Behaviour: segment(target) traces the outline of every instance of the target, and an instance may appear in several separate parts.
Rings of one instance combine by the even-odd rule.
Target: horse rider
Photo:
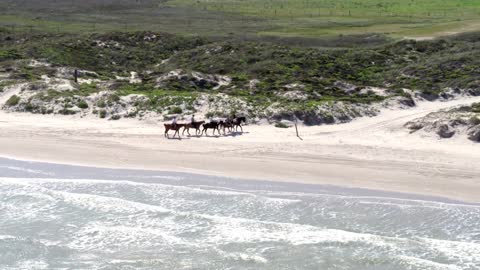
[[[191,118],[191,124],[193,125],[195,122],[195,115],[193,114]]]
[[[228,119],[231,121],[229,122],[233,124],[235,122],[236,118],[236,113],[232,113],[230,117],[232,118]]]
[[[172,122],[172,127],[175,128],[176,128],[177,124],[177,118],[178,117],[174,116]]]

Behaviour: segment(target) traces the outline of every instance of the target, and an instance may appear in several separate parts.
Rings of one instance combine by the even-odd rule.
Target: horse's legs
[[[190,128],[185,127],[182,133],[182,137],[183,136],[186,129],[187,132],[189,137],[190,136],[191,136],[189,132],[189,130]]]
[[[240,123],[239,126],[241,130],[242,134],[243,133],[243,129]]]
[[[169,129],[167,128],[165,128],[165,130],[164,137],[168,137],[168,133]]]

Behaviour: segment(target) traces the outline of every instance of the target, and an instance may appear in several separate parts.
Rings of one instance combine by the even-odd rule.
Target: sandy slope
[[[432,137],[420,137],[416,134],[410,135],[402,126],[406,122],[436,110],[462,104],[480,101],[480,97],[444,102],[424,102],[414,109],[404,110],[385,110],[379,117],[358,119],[348,124],[312,127],[299,127],[303,141],[297,138],[293,129],[280,129],[270,126],[247,126],[243,135],[220,137],[187,138],[180,140],[168,140],[163,137],[163,128],[157,121],[143,122],[135,120],[108,121],[90,118],[86,119],[67,117],[0,113],[0,156],[65,163],[111,167],[152,169],[195,172],[244,178],[340,185],[442,196],[468,201],[480,202],[480,146],[463,138],[442,140]]]

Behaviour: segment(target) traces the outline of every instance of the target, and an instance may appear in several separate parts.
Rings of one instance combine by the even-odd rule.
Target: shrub
[[[179,107],[172,107],[169,112],[169,114],[180,114],[184,111]]]
[[[216,114],[214,112],[208,112],[205,114],[205,118],[208,118],[206,119],[211,118]]]
[[[288,128],[290,127],[286,124],[282,122],[276,122],[275,125],[275,127],[280,128]]]
[[[38,107],[34,105],[29,102],[29,104],[28,102],[25,106],[25,111],[30,112],[34,112],[37,108]]]
[[[20,97],[16,96],[18,95],[14,95],[12,96],[7,100],[6,105],[11,107],[14,106],[18,105],[18,104],[20,101]]]
[[[111,103],[117,102],[121,99],[120,98],[118,95],[114,94],[112,95],[111,95],[108,97],[108,101]]]
[[[480,113],[480,103],[476,103],[472,104],[472,111],[476,113]]]
[[[105,118],[107,113],[106,110],[100,110],[99,113],[99,117],[101,118]]]
[[[21,53],[14,49],[9,49],[11,50],[0,50],[0,61],[11,60],[21,59],[22,57]]]
[[[122,117],[120,115],[114,114],[116,115],[112,115],[110,118],[110,120],[118,120]]]
[[[106,102],[103,100],[99,100],[101,101],[98,101],[96,105],[101,108],[105,108],[106,106]]]
[[[469,119],[469,123],[473,125],[479,125],[480,123],[480,118],[477,116],[473,116]]]
[[[61,114],[66,115],[72,115],[76,114],[76,112],[72,110],[66,109],[67,108],[57,111]]]
[[[86,102],[82,100],[83,101],[81,101],[76,105],[81,109],[87,109],[89,107],[87,103],[88,102]]]

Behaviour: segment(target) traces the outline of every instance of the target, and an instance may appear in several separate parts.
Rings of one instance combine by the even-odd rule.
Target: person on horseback
[[[177,126],[177,118],[178,117],[174,116],[172,122],[172,127],[175,129]]]
[[[191,118],[191,124],[194,125],[195,121],[195,115],[193,114]]]

